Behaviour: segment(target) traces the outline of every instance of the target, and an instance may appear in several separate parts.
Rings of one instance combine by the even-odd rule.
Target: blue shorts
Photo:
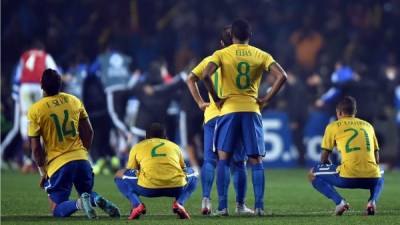
[[[328,164],[320,164],[313,167],[313,174],[317,177],[321,178],[322,179],[326,182],[332,185],[340,188],[359,189],[373,189],[377,184],[380,178],[347,178],[341,177],[337,171],[336,172],[337,166],[338,165]]]
[[[94,177],[90,163],[86,160],[75,160],[68,163],[64,165],[59,169],[48,179],[44,182],[44,187],[50,198],[54,203],[59,204],[63,202],[68,200],[73,186],[74,185],[76,190],[80,196],[83,192],[91,193],[93,187],[94,181]]]
[[[217,117],[210,120],[206,123],[205,123],[203,127],[204,131],[204,155],[203,157],[204,161],[217,161],[218,157],[217,155],[217,151],[214,151],[214,143],[213,145],[215,127],[218,117]],[[243,161],[247,160],[247,156],[242,146],[242,145],[235,147],[235,149],[236,149],[232,159],[235,161]]]
[[[232,113],[221,116],[218,118],[215,131],[215,145],[217,149],[225,152],[230,153],[237,151],[236,146],[243,146],[244,151],[247,156],[265,156],[266,151],[265,150],[264,138],[263,137],[264,135],[261,116],[257,113],[253,112],[235,112],[237,113]]]
[[[160,188],[156,189],[152,188],[146,188],[139,185],[138,184],[138,178],[136,172],[138,171],[134,170],[126,170],[122,178],[128,185],[130,190],[140,196],[151,197],[179,197],[184,190],[186,186],[173,188]],[[194,173],[194,172],[191,168],[187,168],[186,171],[187,183],[190,183],[190,181],[197,178]]]

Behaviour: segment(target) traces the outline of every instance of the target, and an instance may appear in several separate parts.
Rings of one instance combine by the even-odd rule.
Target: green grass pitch
[[[82,212],[78,212],[69,218],[61,219],[54,218],[50,215],[46,193],[37,187],[39,178],[37,174],[24,175],[16,172],[2,171],[1,176],[1,224],[71,224],[75,225],[86,224],[126,224],[130,223],[145,224],[204,224],[211,225],[215,224],[222,225],[227,224],[231,225],[238,224],[244,225],[249,224],[326,224],[400,224],[400,171],[389,172],[385,173],[385,186],[378,207],[377,215],[373,217],[363,216],[364,209],[369,193],[365,190],[339,190],[342,195],[348,200],[352,209],[342,217],[331,216],[334,206],[332,202],[315,191],[306,179],[306,170],[295,169],[297,170],[266,170],[266,185],[265,204],[267,213],[267,217],[242,217],[234,215],[234,192],[231,184],[230,195],[230,216],[221,218],[215,217],[204,217],[200,215],[201,188],[200,183],[196,191],[186,204],[187,209],[193,218],[189,221],[178,220],[171,212],[172,198],[142,199],[147,208],[147,214],[141,217],[139,221],[128,221],[127,218],[130,208],[128,201],[117,190],[111,176],[97,176],[95,182],[95,190],[117,204],[121,209],[123,216],[119,219],[108,218],[103,212],[97,210],[100,217],[92,222],[85,218]],[[247,203],[251,208],[253,204],[253,194],[251,182],[249,181],[247,197]],[[218,205],[215,186],[213,192],[213,206]],[[74,191],[71,197],[77,197]]]

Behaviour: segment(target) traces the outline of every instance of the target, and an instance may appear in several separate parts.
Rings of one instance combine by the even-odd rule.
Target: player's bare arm
[[[209,103],[204,101],[200,94],[199,89],[197,83],[199,80],[195,74],[192,73],[191,72],[186,81],[186,83],[189,89],[192,96],[196,102],[199,108],[203,111],[209,106]]]
[[[214,88],[211,78],[212,74],[218,69],[218,66],[215,64],[211,62],[207,64],[207,66],[203,72],[204,82],[206,88],[211,95],[215,103],[218,108],[222,108],[221,107],[223,103],[223,99],[220,99],[217,94],[217,93]]]
[[[258,104],[259,104],[261,108],[265,107],[270,101],[278,92],[286,81],[287,79],[287,75],[285,71],[283,69],[278,63],[275,62],[271,64],[270,69],[270,74],[275,77],[275,81],[271,88],[271,89],[265,96],[258,99]]]
[[[374,152],[374,153],[376,164],[379,164],[380,162],[379,151],[377,148]]]
[[[331,153],[331,151],[324,149],[322,149],[320,161],[321,164],[331,164],[330,159],[329,161],[329,157]]]
[[[30,148],[32,151],[35,162],[39,168],[39,170],[41,177],[39,184],[40,187],[43,188],[45,179],[47,178],[45,166],[46,162],[46,154],[42,146],[40,141],[40,137],[39,136],[37,137],[29,137]]]
[[[94,132],[90,122],[89,118],[84,118],[86,119],[81,119],[79,122],[79,135],[85,148],[89,151],[92,143],[93,137]]]

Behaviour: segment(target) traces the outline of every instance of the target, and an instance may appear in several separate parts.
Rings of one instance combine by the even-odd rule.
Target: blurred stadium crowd
[[[318,0],[290,1],[257,0],[247,1],[224,0],[218,1],[173,0],[157,1],[133,0],[114,1],[98,0],[65,1],[61,0],[23,1],[3,0],[2,6],[1,113],[1,134],[2,142],[13,126],[14,116],[13,85],[21,85],[15,76],[19,59],[24,52],[32,48],[32,44],[42,42],[46,52],[53,57],[58,69],[64,76],[65,90],[80,97],[84,102],[95,130],[95,138],[92,153],[93,160],[101,159],[98,169],[108,163],[116,168],[120,162],[114,155],[122,157],[133,143],[143,135],[143,130],[151,121],[159,121],[167,124],[171,138],[180,137],[182,145],[201,153],[202,114],[192,99],[184,83],[185,75],[203,58],[219,48],[219,35],[222,28],[235,18],[246,18],[251,23],[253,30],[252,44],[271,53],[288,73],[288,83],[269,109],[288,113],[294,142],[300,154],[300,165],[304,162],[303,130],[309,114],[315,111],[326,111],[332,114],[336,99],[341,95],[354,95],[359,103],[359,116],[375,124],[383,148],[389,152],[383,159],[393,162],[399,157],[400,113],[400,30],[397,25],[400,20],[400,2],[395,0],[365,1]],[[21,154],[25,144],[17,134],[6,149],[2,149],[3,165],[23,164]],[[103,74],[107,69],[103,62],[107,58],[119,65],[122,60],[130,79],[119,79],[117,84],[109,81]],[[265,91],[271,81],[267,76],[261,90]],[[121,90],[118,84],[126,85]],[[111,60],[115,53],[119,56]],[[15,93],[15,101],[19,96]]]

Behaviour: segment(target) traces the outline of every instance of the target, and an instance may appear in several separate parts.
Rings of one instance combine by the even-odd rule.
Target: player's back
[[[374,130],[371,124],[363,120],[352,117],[344,117],[330,124],[327,129],[333,132],[336,145],[336,147],[341,154],[342,160],[340,171],[341,176],[346,177],[380,177],[380,171],[375,159],[374,151],[379,149]]]
[[[204,123],[206,123],[210,120],[218,116],[220,112],[210,94],[208,94],[209,96],[210,105],[205,109],[204,114]],[[214,86],[214,89],[217,93],[219,97],[222,97],[222,93],[221,78],[220,79],[221,74],[221,70],[219,67],[214,73],[211,78]],[[209,56],[205,58],[192,70],[192,73],[196,75],[199,79],[203,79],[202,74],[203,76],[203,72],[210,61],[211,57],[212,56]]]
[[[46,68],[46,59],[47,53],[42,50],[34,49],[26,51],[22,54],[21,59],[20,58],[22,68],[21,69],[21,75],[20,79],[21,83],[40,83],[40,79],[43,72]]]
[[[182,168],[185,166],[180,148],[174,143],[166,139],[154,138],[147,139],[139,143],[131,150],[135,155],[136,160],[139,165],[139,179],[138,184],[144,187],[151,188],[162,188],[181,187],[186,184],[185,175]]]
[[[269,70],[269,67],[274,61],[271,55],[257,48],[247,44],[232,44],[232,45],[223,49],[216,51],[210,60],[221,68],[221,76],[222,96],[227,99],[221,110],[222,115],[233,112],[259,112],[259,107],[255,100],[258,96],[258,91],[263,72]]]
[[[29,135],[32,136],[38,133],[43,139],[47,155],[47,163],[49,166],[48,172],[49,176],[60,167],[68,161],[83,159],[87,159],[87,151],[80,138],[78,128],[80,119],[88,118],[88,116],[80,100],[75,97],[75,96],[64,93],[60,93],[56,95],[44,97],[33,105],[29,110],[28,115],[30,125],[29,126]]]

